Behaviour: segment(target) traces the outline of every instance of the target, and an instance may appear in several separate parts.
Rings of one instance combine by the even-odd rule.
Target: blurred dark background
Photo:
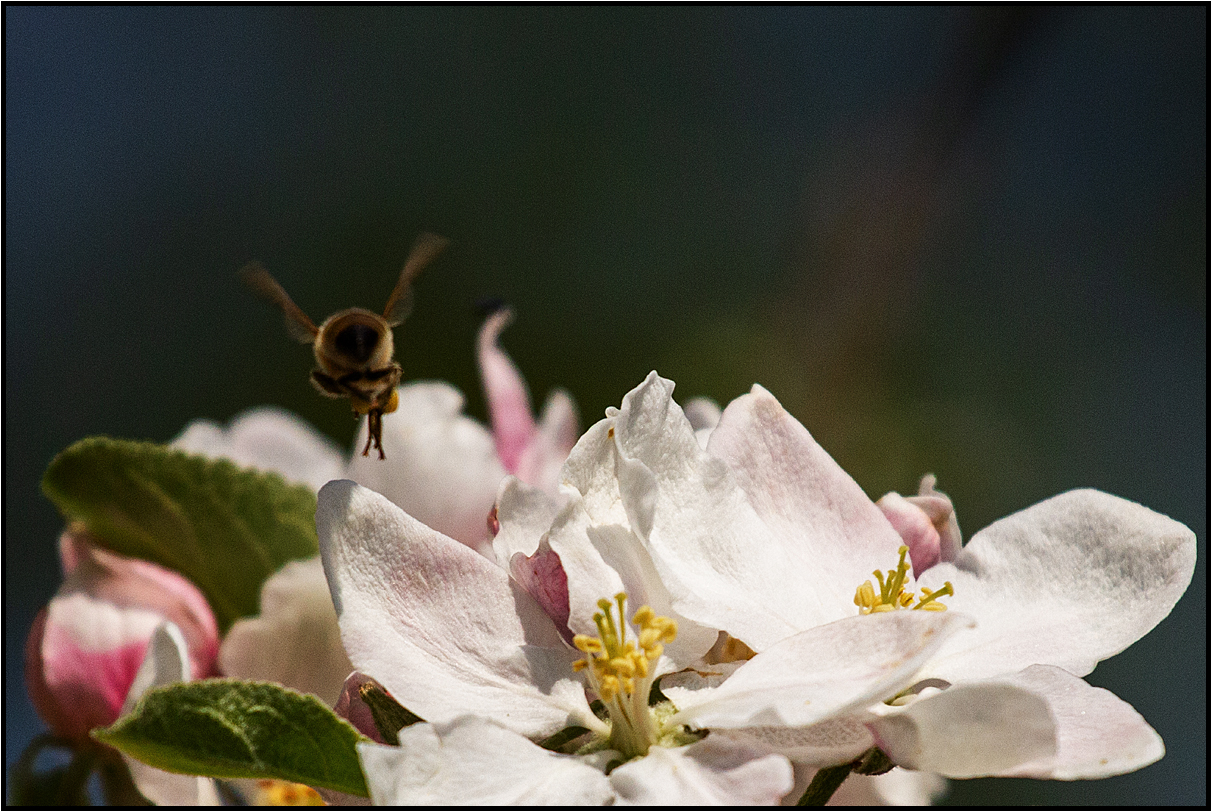
[[[316,320],[349,304],[380,308],[416,233],[427,228],[453,238],[456,247],[418,281],[415,314],[396,334],[406,378],[445,378],[465,392],[472,415],[485,417],[472,351],[479,297],[503,296],[519,314],[503,341],[540,399],[555,385],[569,389],[590,424],[654,368],[677,382],[679,398],[707,394],[723,404],[759,381],[779,398],[872,496],[913,490],[921,473],[936,472],[968,536],[997,518],[1069,488],[1093,486],[1142,503],[1189,525],[1200,539],[1194,584],[1169,618],[1130,651],[1103,664],[1088,679],[1128,700],[1165,738],[1163,761],[1123,778],[1072,784],[1015,780],[954,782],[946,801],[961,804],[1207,805],[1208,7],[555,8],[5,7],[4,474],[5,770],[40,729],[21,683],[21,647],[34,614],[56,589],[59,516],[37,487],[48,460],[75,440],[94,434],[167,441],[199,416],[223,421],[256,404],[291,408],[345,446],[355,427],[346,406],[319,398],[307,382],[310,354],[287,338],[279,317],[237,285],[237,268],[259,258]]]

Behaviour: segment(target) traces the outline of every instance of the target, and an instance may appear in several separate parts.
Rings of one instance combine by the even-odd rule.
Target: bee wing
[[[450,243],[446,238],[430,233],[423,233],[417,239],[414,244],[396,285],[388,299],[384,312],[384,318],[393,327],[401,323],[410,313],[412,306],[411,282],[427,264],[431,262]]]
[[[284,312],[287,329],[291,336],[302,343],[313,343],[319,331],[312,321],[293,301],[281,286],[261,264],[254,262],[245,266],[240,272],[241,280],[257,295],[280,308]]]

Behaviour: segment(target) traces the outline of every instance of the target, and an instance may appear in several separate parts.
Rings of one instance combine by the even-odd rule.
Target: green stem
[[[836,766],[820,769],[813,778],[803,795],[798,802],[797,806],[824,806],[850,774],[854,766],[854,762]]]

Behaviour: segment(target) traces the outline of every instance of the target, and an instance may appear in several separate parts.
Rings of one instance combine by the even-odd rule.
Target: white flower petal
[[[608,409],[606,418],[593,425],[584,433],[570,453],[561,472],[561,489],[569,489],[581,496],[585,509],[595,524],[614,524],[630,527],[626,508],[621,499],[616,471],[616,457],[614,435],[614,416],[618,410]]]
[[[758,651],[821,620],[812,590],[805,590],[802,574],[814,570],[770,534],[723,463],[700,449],[689,422],[672,398],[673,383],[653,373],[623,400],[622,408],[594,427],[571,454],[564,478],[585,495],[585,502],[596,524],[626,524],[644,541],[678,614],[706,628],[723,629]],[[596,436],[592,445],[587,439],[604,428],[607,437]],[[591,451],[597,456],[591,466],[583,461]],[[850,600],[857,582],[850,584]],[[587,469],[591,476],[576,476]]]
[[[684,404],[683,411],[692,428],[696,433],[703,430],[713,430],[718,424],[722,415],[722,410],[714,400],[704,397],[697,397],[691,399]]]
[[[186,642],[180,630],[172,623],[164,622],[152,633],[147,652],[124,703],[122,711],[123,715],[132,711],[145,692],[151,688],[189,680],[190,668]],[[160,806],[218,806],[220,802],[215,782],[210,778],[172,773],[157,769],[130,757],[123,755],[136,786],[147,799]]]
[[[421,382],[397,388],[399,403],[397,411],[384,416],[382,441],[386,459],[380,461],[374,453],[363,458],[359,451],[365,443],[367,420],[362,419],[348,477],[380,493],[424,524],[478,550],[488,542],[487,518],[493,506],[501,480],[506,472],[496,454],[493,438],[484,426],[462,414],[463,396],[451,386],[441,382]]]
[[[514,554],[519,553],[530,556],[534,554],[542,537],[549,529],[560,511],[561,501],[538,488],[529,485],[514,476],[507,476],[501,483],[496,503],[496,513],[499,530],[492,542],[496,559],[502,567],[507,568]]]
[[[971,625],[970,619],[950,612],[900,611],[853,617],[794,635],[749,660],[718,687],[692,692],[671,688],[665,693],[680,710],[673,720],[702,727],[750,727],[767,725],[808,726],[887,699],[909,684],[913,676],[950,634]]]
[[[1002,681],[968,683],[954,686],[900,708],[878,707],[886,714],[868,723],[882,750],[896,764],[910,769],[936,773],[953,778],[968,778],[993,775],[1022,764],[1050,757],[1056,752],[1055,725],[1047,703],[1032,692]]]
[[[629,619],[641,606],[649,606],[658,615],[672,618],[678,625],[678,636],[664,647],[671,664],[685,665],[700,658],[715,642],[718,632],[701,626],[683,617],[673,608],[671,598],[641,541],[626,527],[613,524],[594,525],[578,499],[572,499],[551,529],[547,542],[560,559],[566,576],[569,599],[569,627],[574,634],[599,635],[592,616],[599,611],[597,602],[602,599],[613,601],[618,592],[626,592]]]
[[[578,653],[566,646],[546,613],[500,567],[462,545],[425,526],[379,495],[346,480],[327,484],[319,494],[317,525],[322,555],[346,650],[356,669],[378,680],[400,703],[430,722],[445,722],[468,712],[500,720],[506,726],[525,735],[548,735],[573,720],[591,719],[582,684],[570,668]]]
[[[295,415],[274,407],[262,407],[245,412],[233,419],[226,429],[213,421],[201,420],[193,422],[171,443],[174,447],[213,458],[227,458],[240,465],[278,473],[288,480],[306,484],[316,491],[327,481],[345,476],[344,456],[333,442]]]
[[[331,706],[337,701],[346,677],[354,669],[342,646],[340,632],[320,557],[289,562],[266,581],[261,590],[260,615],[239,620],[231,627],[220,648],[219,665],[225,675],[246,679],[273,681],[299,691],[314,694]]]
[[[615,769],[610,776],[610,784],[618,795],[620,803],[648,806],[761,805],[777,805],[793,786],[792,767],[785,757],[712,735],[690,746],[674,748],[652,747],[645,757],[631,761]]]
[[[748,744],[785,755],[795,764],[825,767],[848,763],[858,758],[875,744],[874,738],[866,726],[856,717],[838,717],[805,727],[772,726],[740,728],[716,728],[711,735]]]
[[[779,614],[793,619],[799,630],[853,614],[854,590],[876,570],[885,570],[896,564],[901,538],[859,485],[820,447],[807,430],[767,391],[756,384],[750,393],[730,402],[711,438],[707,451],[726,463],[771,537],[765,543],[779,548],[782,559],[776,559],[778,569],[752,581],[752,585]],[[753,646],[754,642],[729,630]]]
[[[144,659],[131,685],[121,710],[121,716],[131,712],[142,696],[150,688],[190,680],[190,669],[187,644],[179,628],[171,622],[161,622],[152,633]]]
[[[1103,778],[1133,771],[1159,760],[1166,753],[1161,738],[1130,705],[1104,689],[1091,686],[1081,679],[1059,668],[1037,665],[1002,680],[1026,689],[1046,700],[1056,722],[1057,750],[1053,757],[1014,768],[999,774],[1007,776],[1066,780]]]
[[[917,585],[937,588],[950,579],[956,594],[944,600],[951,610],[971,615],[979,622],[976,631],[951,639],[928,668],[928,674],[954,682],[1013,673],[1033,664],[1053,664],[1079,676],[1088,674],[1098,662],[1124,650],[1164,618],[1186,589],[1194,569],[1196,546],[1193,532],[1181,524],[1130,501],[1092,490],[1076,490],[1056,496],[1001,520],[976,534],[955,560],[926,570]]]
[[[884,774],[871,776],[852,774],[832,797],[826,806],[870,807],[879,805],[921,807],[930,805],[945,793],[948,781],[939,775],[902,769],[898,767]]]
[[[418,723],[400,731],[399,747],[360,742],[357,747],[374,804],[396,806],[549,805],[570,806],[606,804],[614,797],[605,774],[573,757],[546,751],[528,740],[489,721],[464,716],[445,724]]]
[[[711,434],[719,422],[722,412],[718,404],[713,400],[703,397],[698,397],[687,401],[683,407],[683,412],[694,430],[696,439],[701,448],[706,449]]]

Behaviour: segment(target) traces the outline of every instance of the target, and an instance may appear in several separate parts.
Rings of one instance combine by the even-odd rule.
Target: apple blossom
[[[377,495],[350,482],[331,482],[321,491],[317,519],[322,554],[347,651],[357,670],[379,681],[401,704],[426,720],[401,730],[398,746],[359,745],[373,800],[388,803],[502,803],[526,797],[572,803],[611,799],[641,803],[775,803],[792,787],[791,763],[762,743],[704,734],[681,719],[689,709],[753,723],[806,726],[860,710],[900,690],[943,641],[970,622],[957,613],[911,612],[847,617],[772,640],[762,653],[737,668],[700,704],[648,706],[654,679],[697,662],[717,641],[719,628],[679,614],[669,582],[642,539],[658,525],[671,534],[657,478],[646,464],[625,456],[626,435],[634,423],[647,426],[660,446],[662,422],[676,414],[688,434],[651,452],[658,461],[685,447],[717,482],[731,475],[721,463],[706,457],[670,395],[673,386],[653,375],[581,438],[563,468],[561,503],[511,478],[502,486],[497,513],[501,528],[493,547],[515,577]],[[552,753],[536,743],[571,724],[586,730],[575,754]],[[677,585],[702,596],[718,581],[712,568],[690,565],[678,574]],[[683,548],[716,540],[683,515],[692,538]],[[762,556],[762,541],[736,550],[735,563]],[[743,494],[737,491],[717,515],[744,508]],[[717,549],[701,546],[697,553],[709,562],[717,561]],[[591,712],[589,698],[602,700],[606,720]],[[771,693],[788,696],[786,703],[771,702]]]
[[[729,683],[692,690],[662,685],[688,723],[735,729],[744,740],[767,738],[775,749],[825,766],[849,761],[876,742],[896,762],[957,777],[1015,775],[1062,778],[1097,777],[1138,768],[1162,755],[1156,735],[1126,704],[1078,680],[1100,661],[1126,648],[1168,614],[1191,580],[1196,545],[1190,529],[1134,503],[1092,490],[1067,492],[991,525],[957,552],[958,528],[948,502],[927,482],[916,508],[941,539],[914,582],[904,561],[886,579],[899,579],[887,607],[905,605],[902,589],[940,596],[948,611],[974,618],[976,626],[947,638],[912,680],[854,718],[842,735],[822,735],[785,716],[781,724],[794,728],[776,734],[762,727],[770,722],[730,716],[710,707],[710,697],[725,694]],[[667,417],[659,426],[667,450],[675,433],[684,456],[650,452],[658,433],[637,419],[620,426],[620,446],[656,474],[659,491],[679,494],[681,506],[700,505],[697,532],[715,537],[708,546],[735,560],[740,541],[760,532],[768,551],[746,566],[714,566],[716,587],[699,595],[738,595],[761,599],[761,612],[729,600],[730,618],[673,578],[666,578],[675,606],[690,618],[711,621],[761,654],[770,645],[769,618],[783,619],[799,631],[855,612],[875,591],[864,590],[855,570],[880,571],[872,557],[895,563],[902,538],[893,525],[770,394],[757,387],[728,406],[709,440],[707,455],[724,463],[760,521],[756,526],[743,508],[722,516],[712,506],[733,498],[725,477],[695,475],[712,467],[691,447],[692,428]],[[663,525],[659,505],[645,540],[658,571],[681,572],[695,561],[686,539],[697,531]],[[786,713],[781,706],[795,703],[788,692],[770,692],[768,718]]]

